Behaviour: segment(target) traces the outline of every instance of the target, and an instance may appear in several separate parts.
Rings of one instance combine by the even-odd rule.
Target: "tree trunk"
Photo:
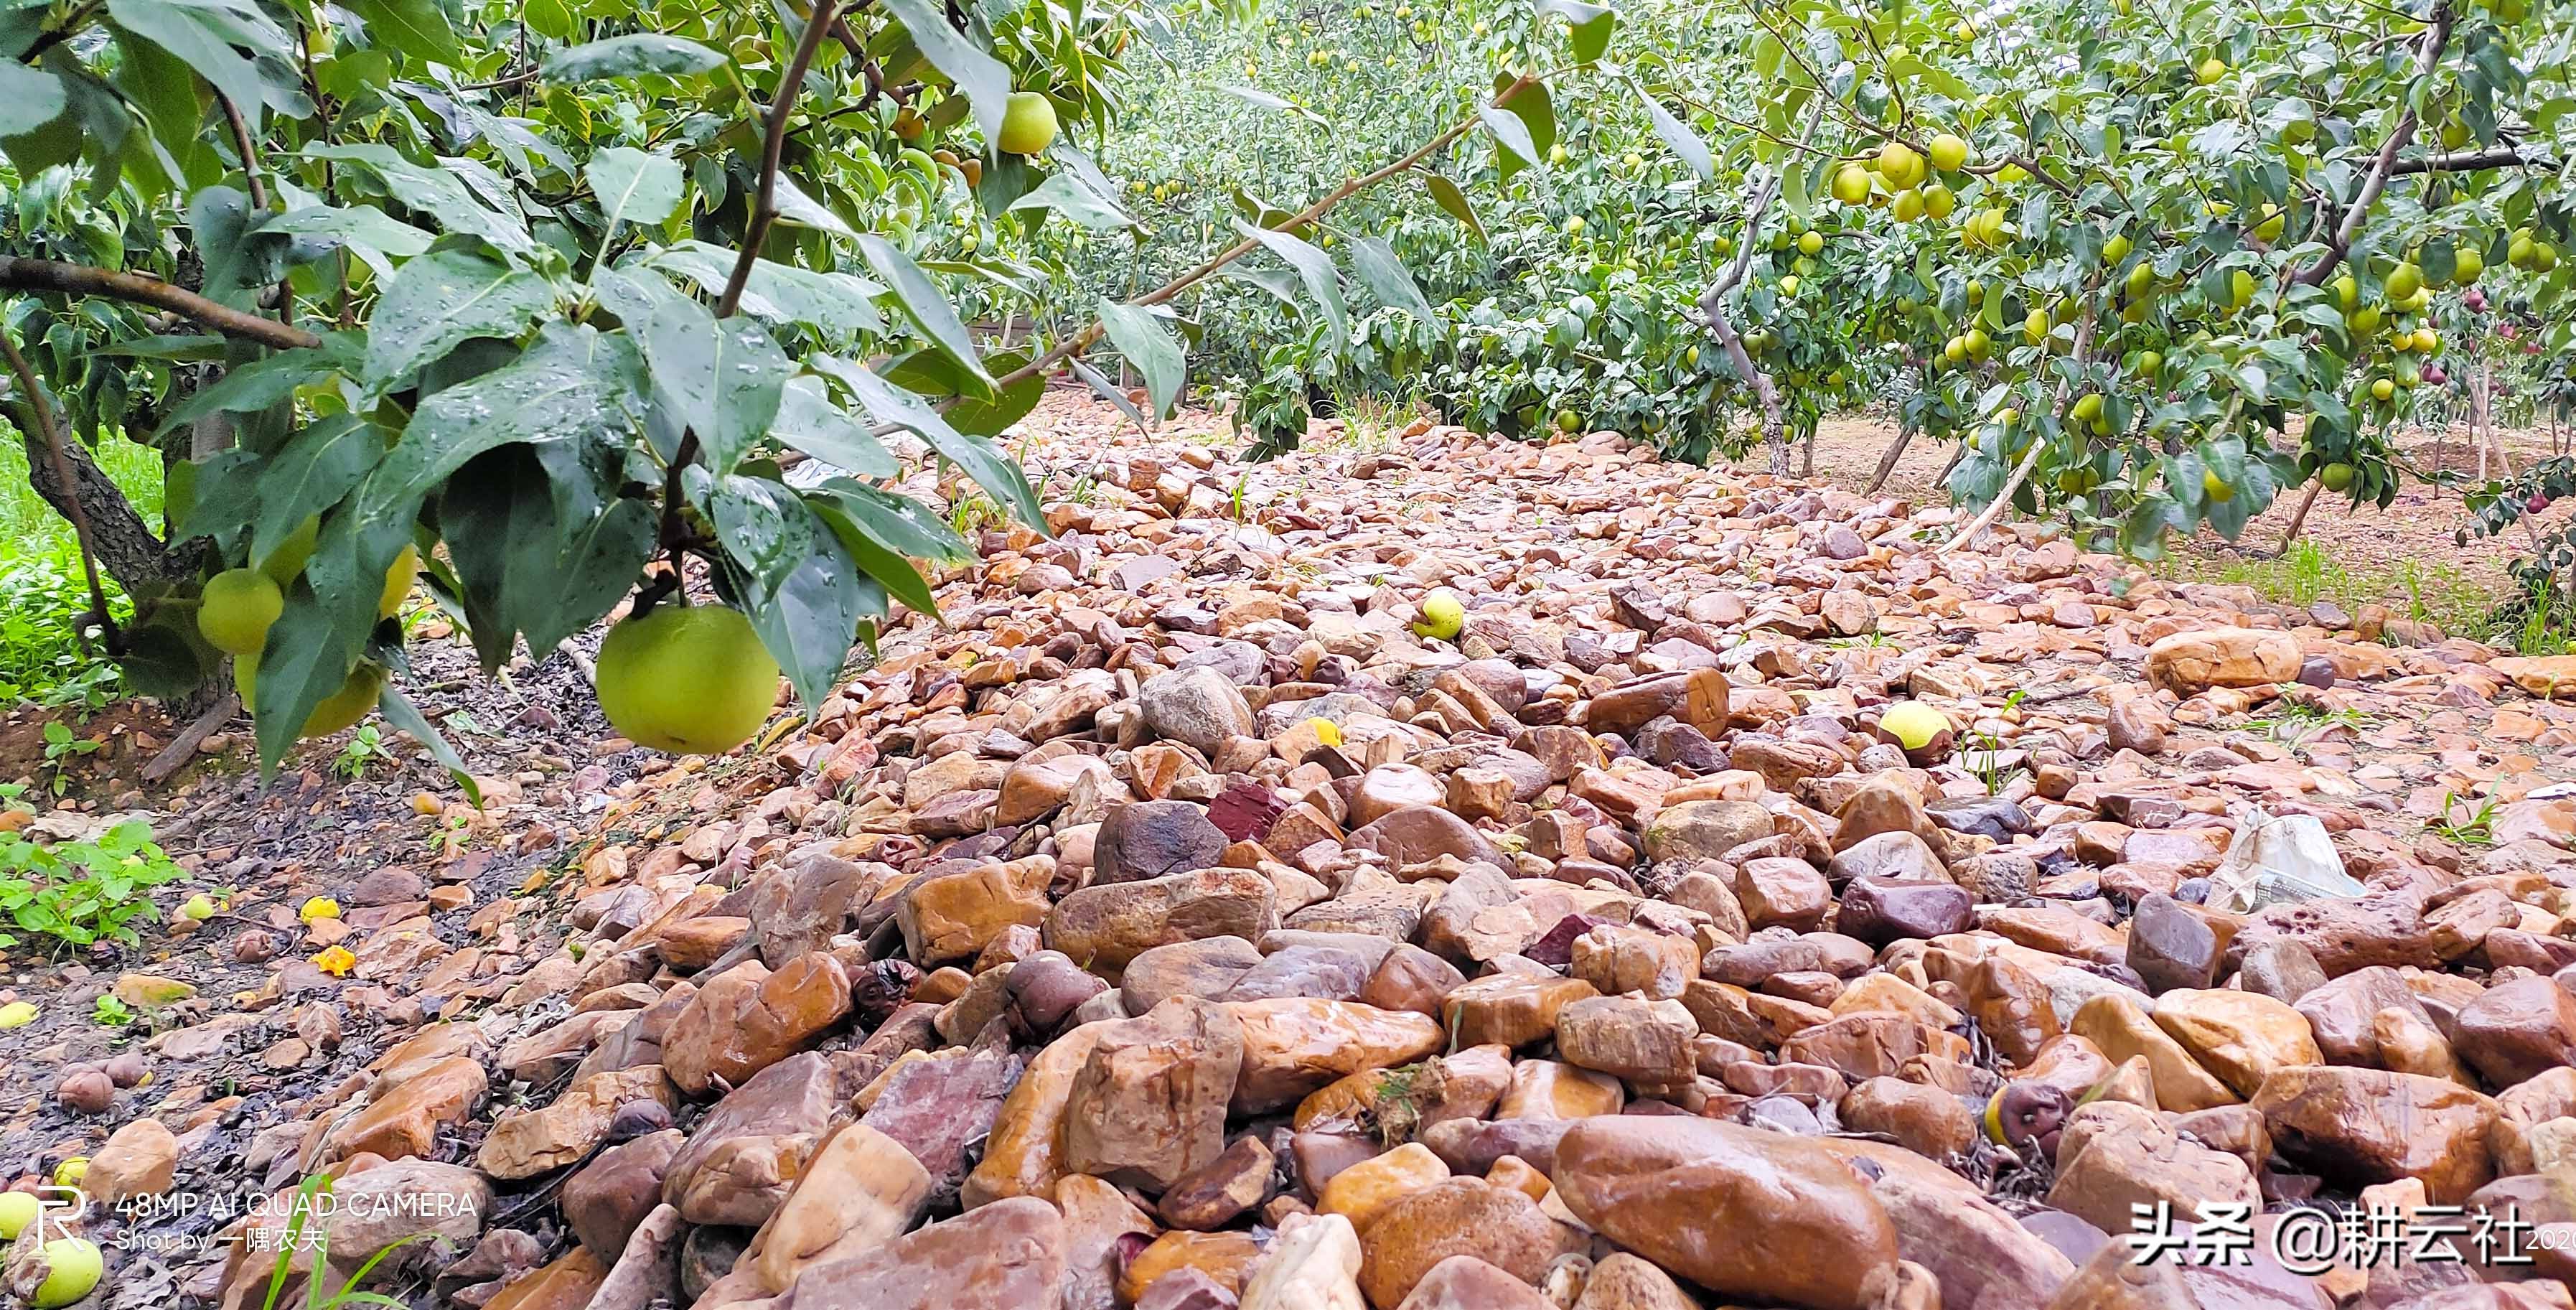
[[[2034,432],[2030,449],[2013,470],[2000,492],[1966,527],[1934,550],[1936,555],[1944,555],[1976,539],[2009,509],[2013,498],[2035,469],[2047,444]],[[2095,325],[2094,315],[2089,307],[2079,321],[2070,357],[2080,369],[2088,355]],[[2062,408],[2066,401],[2068,382],[2061,378],[2051,403],[2052,411]]]
[[[2323,488],[2322,480],[2311,482],[2282,539],[2275,556],[2285,556],[2301,533],[2305,520]]]
[[[1701,297],[1700,305],[1714,334],[1738,373],[1748,379],[1763,413],[1763,429],[1769,452],[1770,472],[1785,476],[1787,471],[1785,419],[1777,390],[1771,379],[1753,361],[1722,305],[1723,288],[1713,287]]]
[[[1697,307],[1739,376],[1746,380],[1762,410],[1771,472],[1776,476],[1788,475],[1786,419],[1780,395],[1772,379],[1755,364],[1725,309],[1726,301],[1746,275],[1765,213],[1780,189],[1781,174],[1774,170],[1757,184],[1747,204],[1744,226],[1736,252],[1721,274],[1697,297]],[[1799,142],[1803,146],[1812,136],[1823,114],[1819,109],[1817,118],[1810,120]]]
[[[1901,425],[1897,436],[1884,453],[1865,489],[1864,494],[1876,494],[1889,478],[1914,434],[1914,427]]]
[[[72,467],[78,507],[86,513],[98,564],[130,594],[168,579],[165,547],[123,493],[80,443],[65,441],[65,454]],[[40,436],[21,432],[32,487],[56,512],[68,519],[73,501],[59,480],[51,453]]]

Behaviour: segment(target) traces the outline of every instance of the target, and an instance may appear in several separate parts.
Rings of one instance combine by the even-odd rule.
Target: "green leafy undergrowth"
[[[94,840],[41,844],[16,831],[0,832],[0,914],[6,914],[9,927],[72,947],[86,947],[104,939],[132,945],[140,941],[134,923],[160,921],[151,890],[183,878],[184,872],[153,839],[150,825],[139,819],[116,825]],[[16,946],[22,938],[0,927],[0,945]]]

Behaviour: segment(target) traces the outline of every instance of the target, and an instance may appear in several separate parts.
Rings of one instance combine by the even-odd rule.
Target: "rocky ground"
[[[1238,469],[1207,441],[1121,432],[1102,409],[1053,406],[1036,450],[1055,536],[989,529],[939,587],[944,624],[916,616],[818,715],[721,759],[650,762],[621,743],[493,779],[485,810],[429,796],[399,841],[251,871],[260,850],[193,849],[195,877],[248,882],[235,912],[101,971],[23,970],[18,996],[127,995],[151,1033],[122,1040],[50,1017],[10,1053],[0,1163],[31,1188],[77,1158],[112,1272],[90,1305],[268,1307],[276,1284],[486,1310],[953,1307],[1190,1310],[1646,1310],[1735,1304],[1866,1310],[2569,1307],[2575,1263],[2576,1102],[2576,794],[2576,716],[2544,698],[2576,687],[2576,659],[2515,659],[2373,609],[2285,611],[2236,588],[2166,583],[2029,525],[1950,551],[1951,511],[1660,461],[1603,439],[1538,448],[1432,427]],[[2130,1264],[2134,1207],[2158,1208],[2219,1264]],[[326,812],[320,790],[225,793],[209,781],[196,810]],[[1951,730],[1909,755],[1875,728],[1901,702],[1937,710]],[[1454,641],[1416,635],[1422,602],[1445,585],[1468,609]],[[2360,1238],[2406,1224],[2405,1259],[2373,1261]]]

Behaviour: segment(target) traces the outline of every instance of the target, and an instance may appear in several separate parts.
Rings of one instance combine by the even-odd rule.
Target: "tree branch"
[[[2482,151],[2457,152],[2397,160],[2390,169],[2392,177],[2430,173],[2465,172],[2501,168],[2524,167],[2554,172],[2562,167],[2562,162],[2543,154],[2526,154],[2521,146],[2502,146]]]
[[[235,103],[219,91],[214,94],[227,119],[240,159],[252,208],[265,214],[269,208],[268,190],[261,176],[261,160],[249,124]],[[276,286],[278,320],[290,324],[294,321],[294,294],[291,276],[281,276]]]
[[[807,19],[799,44],[775,91],[766,117],[761,171],[740,252],[713,313],[719,321],[735,314],[760,250],[777,215],[776,188],[782,166],[787,123],[801,95],[802,83],[824,39],[835,30],[847,31],[839,18],[840,0],[818,0]],[[683,514],[685,469],[696,460],[702,445],[694,430],[685,432],[665,471],[659,538],[669,555],[670,575],[675,585],[684,585],[688,534]],[[636,612],[649,609],[662,593],[648,590]]]
[[[41,32],[18,57],[18,62],[27,66],[35,66],[47,51],[82,31],[102,4],[104,0],[84,0],[68,13],[60,25]]]
[[[12,335],[0,331],[0,354],[4,354],[30,418],[27,429],[31,457],[39,437],[47,447],[56,480],[66,488],[76,488],[76,478],[59,424],[35,374]],[[94,615],[102,630],[106,647],[112,655],[123,656],[125,647],[100,581],[90,523],[77,494],[66,496],[60,507],[73,526],[81,555]]]
[[[1482,118],[1472,113],[1411,153],[1374,171],[1348,181],[1277,226],[1282,230],[1307,226],[1353,195],[1388,179],[1413,170],[1476,127]],[[1259,247],[1259,243],[1248,237],[1130,303],[1147,306],[1164,303]],[[1097,320],[1026,365],[996,380],[999,387],[1007,387],[1032,377],[1043,376],[1096,342],[1106,330]],[[1526,73],[1495,95],[1491,103],[1498,106],[1541,79]]]
[[[2010,505],[2013,498],[2035,469],[2049,442],[2033,431],[2031,448],[2017,465],[2000,491],[1968,525],[1936,550],[1935,555],[1945,554],[1966,544],[1982,534]],[[2088,285],[2084,300],[2086,308],[2077,328],[2071,358],[2080,370],[2088,355],[2096,320],[2091,306],[2094,288]],[[2062,375],[2051,405],[2052,411],[2064,411],[2070,381]]]
[[[307,348],[321,345],[321,338],[296,327],[231,308],[148,275],[45,260],[0,256],[0,290],[100,297],[156,307],[176,313],[224,335],[281,349]]]
[[[1748,270],[1763,219],[1780,186],[1783,173],[1777,169],[1764,177],[1748,203],[1742,236],[1728,265],[1699,296],[1697,305],[1735,371],[1747,381],[1763,411],[1771,471],[1775,475],[1787,474],[1786,418],[1775,382],[1755,363],[1725,309],[1725,301],[1741,283]],[[1821,119],[1821,114],[1810,120],[1797,145],[1805,149]]]
[[[1786,474],[1786,420],[1777,387],[1752,358],[1725,309],[1724,301],[1741,277],[1744,266],[1740,258],[1703,292],[1697,304],[1735,371],[1747,381],[1764,413],[1765,438],[1773,474]],[[1753,200],[1739,252],[1750,249],[1762,214],[1776,189],[1776,178],[1766,178]]]
[[[2368,176],[2326,250],[2314,263],[2295,277],[2294,282],[2317,287],[2339,266],[2396,169],[2399,154],[2411,143],[2419,123],[2412,107],[2402,113],[2379,152]],[[2415,79],[2427,77],[2439,61],[2456,19],[2448,2],[2436,8],[2419,54]]]
[[[763,243],[776,218],[776,185],[782,162],[788,120],[801,94],[802,83],[823,41],[838,23],[839,0],[817,0],[798,46],[773,95],[765,131],[762,166],[756,195],[738,258],[714,311],[718,319],[730,317],[736,310]]]

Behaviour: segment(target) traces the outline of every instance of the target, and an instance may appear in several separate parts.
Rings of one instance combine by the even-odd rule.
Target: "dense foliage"
[[[438,0],[70,0],[0,13],[0,141],[14,170],[5,289],[13,387],[36,481],[135,600],[121,622],[101,586],[90,622],[140,689],[175,692],[202,682],[230,653],[266,759],[376,708],[424,742],[436,734],[402,695],[399,604],[417,570],[465,621],[487,666],[553,646],[628,600],[647,613],[702,574],[811,705],[893,605],[934,608],[917,563],[958,557],[965,545],[938,512],[886,489],[912,454],[885,439],[907,432],[1020,521],[1039,524],[1036,493],[992,439],[1026,412],[1058,364],[1113,390],[1083,354],[1101,345],[1133,364],[1158,410],[1174,403],[1185,359],[1165,299],[1253,251],[1337,328],[1347,322],[1340,267],[1309,236],[1334,192],[1301,219],[1276,210],[1210,235],[1219,252],[1174,284],[1121,299],[1089,293],[1016,350],[979,340],[959,308],[1055,309],[1060,268],[1029,259],[1072,232],[1130,231],[1123,194],[1082,147],[1119,117],[1121,54],[1165,24],[1151,9],[883,0],[815,8],[451,5]],[[74,440],[117,429],[154,434],[171,461],[165,522],[153,526],[97,478]],[[1413,285],[1382,245],[1353,242],[1353,276],[1391,296]],[[1477,125],[1475,93],[1459,94],[1456,121],[1394,173],[1426,168]],[[1560,4],[1604,34],[1606,14]],[[1011,249],[972,258],[986,231]]]
[[[2568,15],[2565,5],[2311,4],[2283,13],[2080,2],[1989,12],[1985,5],[1889,8],[1866,15],[1819,4],[1623,8],[1607,61],[1551,81],[1557,129],[1542,166],[1520,171],[1499,151],[1485,180],[1515,204],[1469,232],[1418,198],[1369,215],[1431,294],[1428,323],[1388,310],[1331,339],[1249,312],[1203,312],[1212,381],[1239,392],[1249,427],[1271,439],[1360,394],[1422,401],[1460,422],[1515,431],[1613,428],[1690,456],[1738,450],[1763,428],[1793,440],[1825,413],[1865,397],[1894,400],[1908,430],[1959,443],[1950,486],[1965,502],[2052,506],[2137,553],[2204,522],[2231,536],[2281,490],[2308,485],[2384,505],[2405,473],[2388,439],[2425,398],[2442,419],[2467,413],[2473,371],[2514,397],[2567,343]],[[1514,16],[1508,6],[1394,7],[1363,3],[1297,11],[1248,28],[1190,25],[1192,62],[1139,100],[1156,125],[1128,140],[1173,170],[1150,196],[1181,224],[1203,224],[1275,176],[1341,168],[1365,149],[1334,118],[1274,122],[1217,92],[1238,71],[1260,92],[1341,113],[1373,101],[1401,120],[1425,68],[1510,67]]]

